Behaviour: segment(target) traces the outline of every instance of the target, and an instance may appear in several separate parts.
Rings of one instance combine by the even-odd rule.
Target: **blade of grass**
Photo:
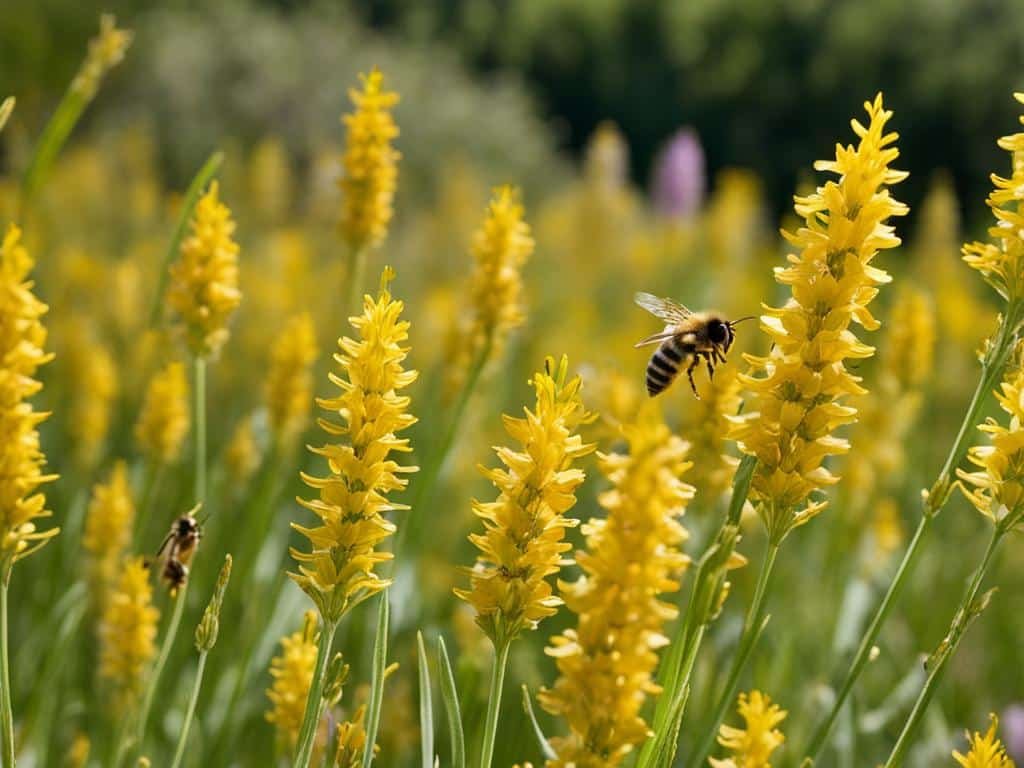
[[[449,729],[452,755],[451,760],[452,768],[465,768],[466,763],[465,752],[465,742],[462,724],[462,718],[457,689],[451,665],[443,637],[438,637],[438,655],[440,670],[440,679],[442,698],[444,702]]]
[[[537,720],[534,711],[530,694],[527,685],[523,684],[521,688],[522,694],[523,708],[531,723],[540,748],[545,759],[552,760],[556,759],[557,755],[550,745]]]
[[[388,589],[381,592],[373,654],[373,663],[371,685],[371,695],[367,712],[366,743],[362,764],[363,768],[370,768],[374,755],[374,747],[379,726],[387,660],[389,616],[389,608]]]
[[[433,768],[434,762],[434,730],[431,693],[431,683],[429,670],[422,632],[417,631],[417,650],[418,658],[420,721],[422,767],[427,768]]]

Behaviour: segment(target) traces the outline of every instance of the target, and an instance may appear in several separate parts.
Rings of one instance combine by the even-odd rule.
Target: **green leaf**
[[[388,591],[384,590],[381,594],[373,653],[373,662],[371,684],[371,695],[367,712],[366,727],[367,739],[362,762],[363,768],[370,768],[374,755],[374,749],[380,721],[387,656],[389,617],[389,608]]]
[[[454,677],[443,637],[438,637],[438,654],[440,669],[440,679],[442,696],[445,706],[450,735],[453,768],[465,768],[466,762],[464,737],[460,704]]]
[[[557,759],[557,755],[550,745],[541,728],[536,718],[532,703],[531,697],[527,686],[523,684],[521,689],[522,693],[523,708],[531,723],[540,748],[545,758],[551,760]]]
[[[433,722],[430,675],[422,632],[417,631],[417,640],[419,684],[420,723],[422,768],[434,768],[434,727]]]

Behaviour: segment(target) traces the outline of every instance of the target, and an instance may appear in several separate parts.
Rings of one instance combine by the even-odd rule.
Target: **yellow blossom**
[[[411,398],[400,393],[417,379],[417,371],[403,369],[409,323],[399,319],[405,305],[392,297],[387,285],[394,273],[386,267],[377,298],[365,295],[362,314],[350,320],[359,338],[341,338],[338,343],[340,351],[333,356],[340,369],[329,378],[341,391],[337,396],[316,401],[322,409],[339,417],[340,422],[322,418],[317,421],[330,438],[338,439],[312,451],[328,460],[328,475],[320,477],[302,473],[303,482],[320,493],[317,499],[298,501],[320,518],[321,524],[313,529],[294,523],[293,527],[310,541],[311,551],[290,550],[299,564],[298,573],[288,574],[310,596],[326,621],[334,623],[353,606],[387,587],[390,581],[375,573],[376,564],[389,560],[393,555],[377,548],[397,527],[383,515],[408,508],[388,500],[387,494],[404,489],[408,482],[400,475],[417,471],[416,467],[399,465],[391,456],[392,452],[410,452],[409,440],[396,436],[417,421],[408,411]]]
[[[40,317],[49,309],[33,295],[34,283],[27,278],[34,262],[20,242],[20,230],[11,224],[0,245],[0,434],[4,435],[0,450],[0,464],[3,468],[0,483],[0,578],[8,580],[13,563],[37,550],[58,533],[59,529],[38,530],[36,521],[51,514],[45,507],[45,497],[38,489],[40,485],[53,480],[56,476],[43,474],[44,458],[37,427],[49,414],[34,411],[29,399],[43,388],[35,378],[38,367],[52,358],[42,350],[47,334]]]
[[[305,614],[303,629],[281,639],[281,652],[271,660],[270,674],[273,679],[272,686],[266,691],[272,705],[265,715],[267,721],[274,725],[278,736],[290,752],[296,744],[305,712],[306,702],[315,668],[318,649],[316,640],[317,618],[312,610]]]
[[[456,595],[470,603],[476,611],[476,622],[498,648],[528,629],[535,629],[540,620],[553,614],[562,601],[554,595],[547,577],[558,572],[571,545],[565,541],[565,529],[577,525],[577,521],[564,516],[576,503],[575,491],[585,478],[583,470],[573,465],[594,449],[573,431],[590,418],[580,398],[580,378],[568,379],[568,361],[564,356],[556,368],[551,357],[545,362],[545,370],[534,375],[532,383],[537,398],[533,409],[524,408],[525,418],[504,417],[504,428],[521,449],[500,447],[495,450],[504,467],[483,471],[500,493],[494,502],[473,501],[473,512],[484,523],[485,533],[470,535],[470,540],[480,552],[474,567],[469,570],[470,589],[455,589]]]
[[[692,481],[697,490],[697,497],[709,512],[714,510],[714,506],[731,486],[732,479],[738,460],[727,452],[727,436],[729,428],[729,419],[737,414],[741,401],[741,384],[735,366],[724,366],[717,370],[713,382],[702,378],[699,383],[700,399],[690,404],[685,416],[685,425],[681,430],[687,437],[691,447],[689,454],[696,470]]]
[[[75,735],[69,748],[64,761],[65,768],[86,768],[91,750],[91,743],[89,738],[84,734],[78,731]]]
[[[135,509],[128,478],[127,468],[124,461],[117,461],[106,483],[99,483],[94,487],[86,515],[82,544],[90,556],[90,568],[97,604],[101,605],[115,579],[124,553],[131,541],[135,516]]]
[[[969,748],[967,756],[954,749],[952,755],[958,764],[964,768],[1014,768],[1014,762],[1007,756],[1005,748],[996,735],[998,724],[998,719],[994,714],[990,714],[990,726],[984,736],[978,732],[966,732]]]
[[[968,460],[979,469],[970,473],[960,469],[956,470],[964,493],[976,508],[998,526],[1012,528],[1024,519],[1024,366],[1024,342],[1020,342],[1016,350],[1016,360],[1008,368],[996,397],[1001,408],[1010,417],[1006,427],[990,417],[978,428],[989,435],[990,445],[973,446],[968,452]]]
[[[154,465],[163,465],[177,460],[184,440],[189,430],[188,387],[184,366],[178,362],[172,362],[154,375],[147,387],[135,429],[135,436],[141,450]]]
[[[834,435],[835,430],[856,420],[856,409],[842,400],[865,392],[856,376],[846,369],[845,360],[869,357],[875,350],[861,342],[850,328],[852,322],[872,331],[879,326],[867,306],[890,276],[870,263],[879,251],[900,244],[886,220],[907,210],[890,196],[886,187],[904,179],[906,174],[888,167],[898,156],[895,133],[883,132],[892,113],[883,109],[881,94],[865,105],[870,119],[867,128],[854,119],[852,126],[859,139],[857,146],[837,146],[835,161],[816,163],[816,169],[838,174],[838,181],[829,181],[809,196],[796,198],[796,212],[805,219],[805,226],[785,236],[801,251],[788,257],[788,265],[776,270],[776,281],[791,287],[792,296],[782,308],[767,307],[760,325],[773,342],[771,352],[765,357],[746,356],[753,369],[741,379],[751,393],[743,414],[735,418],[730,436],[739,442],[741,449],[759,459],[751,487],[751,498],[773,541],[779,543],[791,529],[807,522],[824,508],[825,502],[811,495],[838,480],[824,465],[825,457],[847,451],[847,441]]]
[[[366,748],[367,736],[363,724],[365,717],[365,705],[358,707],[352,718],[338,725],[335,754],[333,761],[334,768],[359,768],[362,764],[362,759]],[[374,750],[376,754],[377,748],[375,744]]]
[[[737,710],[745,722],[745,728],[732,727],[724,724],[720,726],[718,742],[732,753],[726,760],[710,759],[713,768],[770,768],[771,764],[769,760],[773,751],[785,741],[784,735],[775,727],[786,718],[788,713],[772,702],[768,696],[754,690],[748,694],[743,692],[739,696]]]
[[[171,282],[168,292],[168,302],[182,323],[189,348],[197,357],[216,354],[228,338],[228,322],[240,303],[241,294],[238,288],[238,245],[233,239],[235,223],[227,206],[220,202],[218,182],[214,181],[196,205],[190,225],[191,231],[182,244],[178,261],[170,267]]]
[[[232,480],[242,484],[252,476],[260,463],[260,452],[253,432],[252,419],[247,417],[240,420],[233,433],[225,449],[224,460],[227,471]]]
[[[669,430],[653,406],[647,405],[636,423],[622,428],[629,452],[599,455],[600,468],[612,486],[598,497],[608,517],[594,518],[583,526],[587,548],[575,556],[583,575],[574,583],[559,582],[560,593],[569,609],[578,617],[575,626],[552,638],[547,653],[556,659],[560,677],[552,688],[542,691],[539,699],[546,710],[567,720],[570,732],[567,737],[550,739],[557,758],[547,762],[548,767],[613,768],[650,734],[641,712],[649,695],[659,692],[653,678],[660,648],[669,642],[661,630],[678,614],[674,605],[659,596],[679,590],[678,579],[690,561],[680,549],[688,534],[678,521],[695,491],[680,478],[691,465],[686,459],[687,444]]]
[[[71,90],[82,97],[86,101],[92,100],[102,80],[109,71],[123,60],[125,53],[132,41],[132,32],[117,28],[115,16],[108,14],[103,14],[100,19],[100,33],[90,40],[86,58],[71,84]]]
[[[88,467],[98,460],[109,431],[113,408],[118,394],[118,377],[115,362],[108,348],[87,332],[80,320],[75,320],[72,325],[71,337],[64,346],[67,351],[63,356],[67,361],[67,375],[76,383],[71,393],[68,416],[68,427],[76,458],[80,465]]]
[[[125,560],[116,583],[103,611],[99,628],[100,642],[100,677],[113,683],[116,694],[116,710],[123,711],[142,690],[146,669],[156,652],[155,641],[160,612],[152,605],[152,590],[148,569],[142,556]]]
[[[467,341],[476,350],[489,346],[499,347],[509,331],[521,325],[524,319],[521,295],[523,291],[521,269],[533,252],[534,244],[517,191],[508,185],[495,189],[482,226],[474,235],[471,250],[475,263],[469,290],[469,303],[473,313]]]
[[[284,219],[294,198],[294,181],[292,175],[291,161],[286,148],[277,137],[267,137],[257,144],[250,157],[247,169],[247,177],[249,198],[264,221],[278,222]]]
[[[993,242],[986,243],[974,242],[963,247],[964,261],[982,274],[986,281],[1010,304],[1016,305],[1024,296],[1024,213],[1024,131],[999,138],[998,146],[1012,154],[1012,174],[1008,179],[995,174],[991,176],[995,188],[986,200],[996,219],[996,224],[988,230]],[[1024,93],[1018,93],[1014,95],[1018,102],[1024,103]],[[1024,125],[1024,115],[1019,119]]]
[[[266,387],[266,399],[271,430],[278,440],[287,440],[302,430],[308,417],[312,396],[312,366],[318,355],[314,322],[310,313],[302,313],[291,318],[273,343]]]
[[[391,113],[399,98],[397,94],[384,89],[382,73],[375,68],[367,75],[361,76],[362,90],[351,89],[349,95],[356,111],[341,118],[347,130],[346,145],[343,160],[343,173],[339,182],[342,195],[342,207],[340,225],[342,235],[353,251],[379,245],[386,237],[388,225],[393,215],[393,200],[397,179],[397,165],[401,155],[392,145],[400,132]]]

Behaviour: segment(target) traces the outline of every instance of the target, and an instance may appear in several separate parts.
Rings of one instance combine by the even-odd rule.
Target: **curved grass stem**
[[[509,651],[511,643],[505,639],[499,647],[495,647],[495,656],[491,673],[486,718],[481,751],[480,768],[490,768],[493,757],[505,673],[507,666]]]
[[[304,716],[300,730],[294,763],[294,768],[309,768],[317,729],[322,713],[322,694],[325,674],[338,623],[328,623],[324,621],[321,628],[316,664],[307,698]]]
[[[0,574],[0,743],[2,747],[3,765],[14,767],[15,762],[12,699],[10,685],[9,661],[8,620],[8,598],[10,571],[10,566],[6,566],[7,573]]]
[[[187,744],[191,726],[195,713],[198,699],[204,674],[207,657],[207,651],[200,651],[197,669],[192,691],[171,768],[178,768],[181,764]]]

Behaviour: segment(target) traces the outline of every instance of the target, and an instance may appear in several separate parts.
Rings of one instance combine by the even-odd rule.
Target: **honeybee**
[[[187,580],[189,571],[187,566],[176,559],[168,557],[161,572],[161,577],[168,589],[169,593],[173,596],[183,587]]]
[[[692,372],[703,358],[711,380],[717,363],[726,361],[726,356],[735,338],[734,326],[753,317],[745,317],[731,322],[715,311],[695,312],[669,298],[660,298],[648,293],[640,292],[635,295],[636,304],[665,322],[665,329],[638,342],[636,348],[659,343],[646,368],[646,385],[649,396],[654,397],[670,386],[683,364],[687,363],[686,372],[693,394],[699,399]]]
[[[202,527],[195,515],[199,508],[198,504],[195,508],[175,519],[168,533],[157,552],[156,558],[162,561],[161,577],[173,595],[187,582],[189,564],[202,536]]]

